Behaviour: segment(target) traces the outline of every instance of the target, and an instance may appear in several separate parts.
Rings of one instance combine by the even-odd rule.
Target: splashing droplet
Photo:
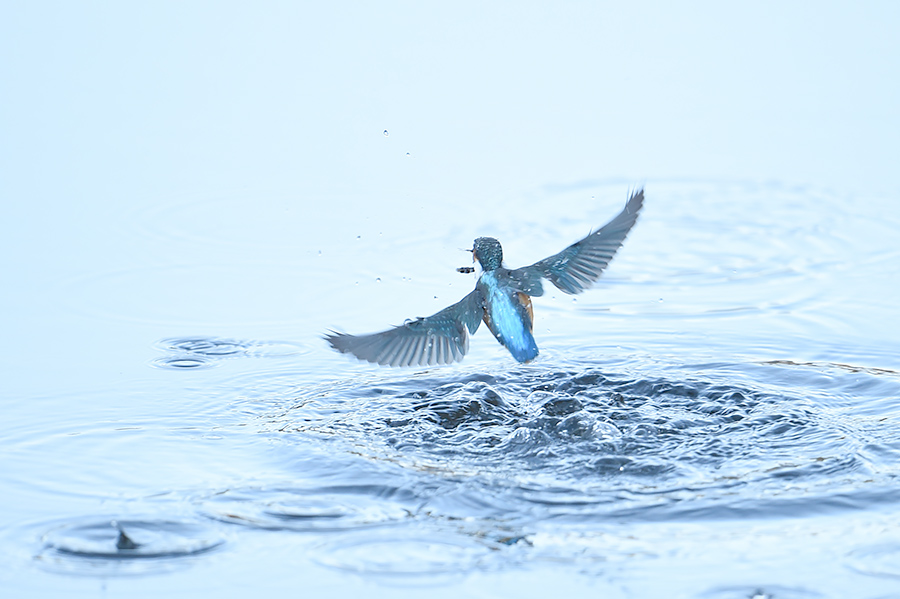
[[[120,528],[118,530],[119,535],[116,541],[116,548],[121,551],[124,550],[134,550],[139,548],[140,544],[132,540],[125,532],[125,531]]]
[[[383,134],[386,138],[387,137],[389,136],[389,132],[386,128],[383,132]]]

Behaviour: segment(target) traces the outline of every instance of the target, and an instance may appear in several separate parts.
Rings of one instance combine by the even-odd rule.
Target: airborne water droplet
[[[116,548],[121,551],[126,550],[132,550],[136,549],[141,546],[132,540],[125,532],[125,531],[120,528],[118,529],[119,534],[116,541]]]
[[[387,137],[389,136],[389,132],[386,128],[383,132],[383,134],[386,138]]]

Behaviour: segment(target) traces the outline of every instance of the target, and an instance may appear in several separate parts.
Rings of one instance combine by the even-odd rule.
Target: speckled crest
[[[474,256],[480,263],[484,270],[493,270],[500,267],[503,258],[501,245],[498,240],[490,237],[480,237],[474,240],[473,250]]]

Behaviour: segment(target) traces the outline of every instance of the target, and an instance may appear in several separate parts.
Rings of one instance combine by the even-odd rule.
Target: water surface
[[[319,336],[328,327],[363,333],[436,311],[467,293],[475,277],[456,273],[475,234],[494,235],[503,240],[508,266],[526,264],[553,253],[618,212],[628,188],[598,181],[540,189],[511,200],[523,217],[507,219],[509,205],[501,201],[475,223],[463,212],[435,209],[442,225],[415,232],[368,213],[350,217],[338,228],[292,213],[292,198],[254,195],[257,224],[248,221],[246,196],[184,198],[123,216],[126,258],[156,248],[154,260],[57,281],[54,309],[76,332],[84,321],[103,333],[100,353],[89,336],[66,351],[75,375],[68,390],[23,394],[5,410],[4,473],[3,585],[22,594],[65,592],[89,596],[102,589],[142,596],[215,590],[227,595],[306,588],[312,593],[403,595],[597,593],[613,597],[885,597],[900,592],[900,534],[897,496],[900,378],[895,297],[899,255],[891,236],[900,222],[890,203],[839,197],[813,189],[737,183],[650,181],[642,219],[596,289],[574,298],[555,291],[535,301],[535,332],[542,354],[533,364],[518,365],[482,328],[463,363],[443,368],[388,369],[362,364],[329,350]],[[84,374],[98,368],[107,374],[103,384]]]

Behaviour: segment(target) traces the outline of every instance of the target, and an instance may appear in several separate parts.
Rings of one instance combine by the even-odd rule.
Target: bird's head
[[[481,265],[484,271],[488,271],[496,269],[500,267],[502,262],[502,248],[500,244],[496,239],[488,237],[480,237],[475,239],[472,251],[473,255],[473,259],[478,261]]]

